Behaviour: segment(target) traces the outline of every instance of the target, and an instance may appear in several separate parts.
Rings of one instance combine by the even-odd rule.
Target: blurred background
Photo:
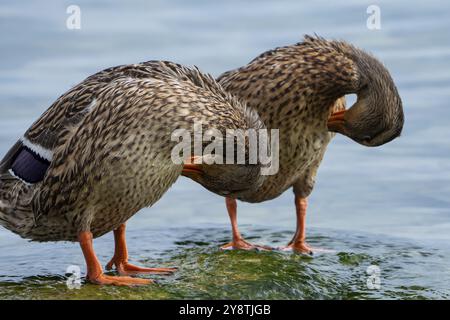
[[[405,241],[438,250],[433,264],[438,273],[434,280],[450,279],[444,256],[448,255],[450,234],[450,138],[449,118],[450,84],[450,4],[442,1],[377,1],[381,15],[381,30],[370,30],[365,23],[370,15],[366,11],[372,1],[349,0],[336,3],[328,1],[180,1],[75,1],[1,1],[0,9],[0,155],[4,155],[17,139],[50,105],[56,98],[89,75],[110,66],[162,59],[199,67],[203,71],[218,76],[223,72],[244,65],[265,50],[301,41],[304,34],[317,34],[326,38],[343,39],[371,52],[383,62],[391,72],[403,100],[406,122],[402,136],[391,143],[378,148],[366,148],[338,135],[330,145],[319,171],[316,187],[310,199],[308,222],[312,238],[332,234],[341,237],[363,234],[374,247],[380,242],[388,246],[397,241]],[[163,238],[174,244],[178,230],[195,230],[195,234],[218,229],[223,236],[218,241],[228,241],[228,218],[223,199],[182,177],[156,205],[142,211],[129,221],[129,235],[148,237],[149,230],[166,230],[169,225],[174,231],[165,233]],[[76,244],[31,244],[0,227],[0,278],[10,282],[12,278],[50,273],[63,274],[68,260],[49,255],[48,264],[36,262],[34,270],[10,266],[11,261],[24,264],[34,255],[44,256],[53,249],[78,255],[74,260],[83,264]],[[292,191],[288,191],[277,199],[259,204],[239,203],[239,220],[244,232],[260,241],[270,243],[270,229],[286,232],[280,241],[280,246],[296,228]],[[66,25],[68,5],[77,5],[81,10],[81,29],[69,30]],[[135,252],[144,246],[151,251],[158,245],[133,239]],[[112,237],[108,235],[98,241],[106,247],[105,258],[112,249]],[[335,247],[333,243],[322,241],[321,246]],[[421,272],[434,268],[425,264]],[[410,264],[414,265],[423,258],[417,257]]]

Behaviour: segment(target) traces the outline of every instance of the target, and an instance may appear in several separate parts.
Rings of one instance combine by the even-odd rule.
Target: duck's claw
[[[231,242],[222,246],[221,247],[222,250],[248,250],[269,251],[274,249],[270,247],[262,245],[254,245],[248,242],[243,239],[236,239],[238,240],[234,240]]]

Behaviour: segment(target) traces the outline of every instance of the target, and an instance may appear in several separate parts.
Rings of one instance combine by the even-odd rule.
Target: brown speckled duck
[[[142,208],[150,206],[160,198],[182,173],[202,178],[202,183],[211,190],[220,194],[233,196],[254,187],[261,178],[258,164],[232,166],[216,164],[207,165],[177,164],[172,161],[171,152],[176,142],[170,138],[175,129],[191,130],[194,122],[223,131],[227,129],[258,129],[264,126],[256,113],[247,108],[222,89],[213,78],[198,71],[169,62],[150,61],[144,63],[110,68],[89,77],[63,95],[41,116],[12,148],[0,164],[0,224],[22,237],[36,241],[79,241],[87,264],[87,279],[96,284],[137,285],[148,283],[152,280],[128,277],[137,273],[171,273],[175,268],[144,268],[129,264],[125,236],[125,222]],[[105,276],[93,248],[93,239],[114,230],[115,252],[106,269],[115,266],[121,276]]]
[[[236,212],[237,208],[236,199],[252,203],[265,201],[276,198],[291,186],[294,190],[297,219],[297,230],[292,240],[285,249],[292,249],[304,253],[311,253],[311,249],[305,241],[305,220],[308,196],[313,188],[316,174],[328,144],[336,132],[344,135],[365,146],[378,146],[386,143],[399,136],[402,130],[404,119],[402,103],[393,80],[384,66],[373,56],[345,42],[339,41],[330,41],[317,37],[306,36],[303,42],[293,45],[278,48],[265,52],[245,66],[222,74],[218,79],[224,88],[247,103],[251,107],[255,108],[268,129],[279,129],[279,137],[280,165],[278,174],[266,177],[261,187],[243,197],[226,197],[226,204],[232,225],[233,241],[223,248],[251,249],[257,247],[245,241],[238,230]],[[345,94],[357,94],[357,100],[353,106],[345,111]]]

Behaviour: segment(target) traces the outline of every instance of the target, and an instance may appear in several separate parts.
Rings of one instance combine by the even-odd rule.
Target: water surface
[[[228,220],[222,198],[183,178],[152,208],[143,210],[130,220],[128,231],[130,249],[136,262],[143,264],[177,265],[181,270],[174,276],[160,278],[157,285],[137,289],[106,288],[84,285],[81,290],[68,290],[65,285],[65,271],[68,265],[75,264],[85,269],[78,245],[61,243],[31,244],[0,227],[0,298],[270,298],[448,298],[450,278],[449,260],[450,220],[449,200],[450,188],[450,130],[449,126],[450,76],[449,4],[439,1],[415,2],[379,1],[382,19],[381,30],[375,31],[366,29],[366,9],[371,1],[347,1],[343,4],[331,4],[327,1],[255,1],[180,1],[76,1],[82,11],[82,30],[67,30],[65,26],[67,1],[57,4],[50,1],[3,1],[0,6],[0,154],[4,154],[13,143],[57,97],[92,73],[110,66],[156,59],[170,60],[189,65],[198,65],[201,69],[214,75],[246,63],[262,52],[274,47],[298,42],[305,33],[316,33],[325,37],[344,39],[372,52],[386,64],[397,84],[404,103],[406,122],[402,137],[383,147],[370,149],[356,144],[344,137],[337,137],[330,146],[319,172],[315,189],[310,199],[308,222],[311,229],[309,236],[311,244],[335,250],[331,253],[317,255],[312,259],[286,253],[222,252],[217,250],[218,245],[228,241]],[[292,192],[288,191],[276,200],[259,204],[239,203],[239,219],[245,232],[255,241],[279,246],[290,239],[295,225]],[[113,251],[111,234],[94,242],[99,255],[105,264]],[[367,289],[367,269],[370,265],[380,266],[381,289]]]

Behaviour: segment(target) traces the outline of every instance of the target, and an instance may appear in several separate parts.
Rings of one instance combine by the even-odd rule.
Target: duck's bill
[[[191,156],[190,159],[187,159],[184,164],[183,167],[182,171],[182,175],[186,176],[199,175],[203,174],[203,170],[202,169],[201,164],[195,162],[198,157],[199,156]]]
[[[202,174],[203,172],[200,165],[192,164],[184,164],[182,171],[183,176],[184,175],[195,174]]]
[[[336,112],[332,114],[328,120],[327,124],[328,130],[334,132],[338,132],[340,128],[342,128],[345,122],[344,116],[346,111],[344,110],[342,111]]]

